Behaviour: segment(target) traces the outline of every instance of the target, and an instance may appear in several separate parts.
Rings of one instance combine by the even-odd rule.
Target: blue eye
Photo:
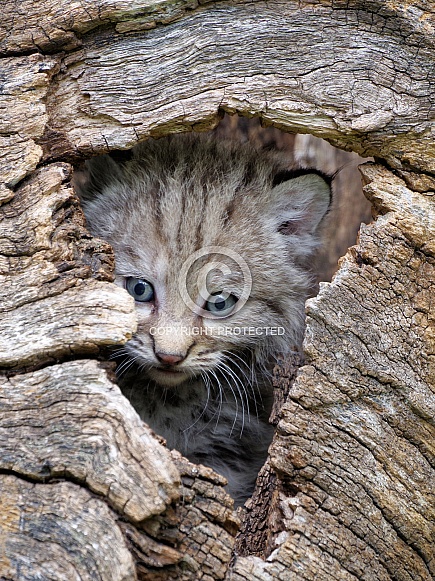
[[[205,309],[214,315],[224,317],[229,315],[232,311],[238,299],[237,297],[231,294],[225,292],[213,293],[215,294],[210,295],[209,300],[205,304]]]
[[[151,302],[154,298],[154,289],[152,285],[146,280],[132,277],[128,277],[125,284],[126,288],[129,293],[136,301],[141,302]]]

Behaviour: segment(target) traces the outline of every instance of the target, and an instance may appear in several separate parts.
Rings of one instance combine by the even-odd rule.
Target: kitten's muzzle
[[[162,352],[156,352],[155,354],[158,360],[166,366],[174,366],[181,362],[185,359],[184,355],[166,353]]]

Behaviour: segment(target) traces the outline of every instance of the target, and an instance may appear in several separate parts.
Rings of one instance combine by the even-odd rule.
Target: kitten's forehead
[[[115,248],[118,275],[148,278],[151,282],[163,284],[166,292],[180,283],[180,275],[185,278],[188,287],[196,286],[199,277],[207,276],[207,281],[214,293],[227,288],[235,293],[247,278],[246,269],[255,274],[257,279],[262,276],[265,256],[272,253],[270,236],[265,230],[261,214],[249,198],[243,196],[237,206],[228,202],[228,197],[220,196],[218,191],[208,192],[207,196],[195,191],[196,199],[193,204],[187,204],[172,190],[163,193],[159,212],[149,212],[146,204],[141,204],[129,217],[128,235]],[[229,204],[232,218],[228,219]]]
[[[194,188],[190,191],[182,192],[184,184],[180,184],[176,191],[169,189],[162,192],[160,210],[154,218],[155,222],[155,228],[166,247],[170,249],[172,256],[184,261],[193,253],[205,247],[216,245],[223,245],[237,228],[235,223],[229,223],[228,216],[229,209],[233,206],[237,194],[226,189],[224,184],[204,189]]]
[[[163,253],[159,256],[154,245],[137,243],[133,245],[133,243],[117,242],[115,239],[112,243],[114,248],[116,260],[116,273],[121,276],[128,277],[145,278],[151,281],[157,280],[162,272],[164,272],[167,260]]]
[[[161,284],[167,291],[177,284],[184,266],[199,251],[212,247],[228,248],[240,256],[250,269],[257,289],[263,285],[266,292],[280,272],[288,280],[285,263],[288,257],[283,235],[279,231],[279,217],[273,216],[270,207],[276,205],[271,190],[278,161],[262,151],[261,155],[251,149],[205,140],[199,137],[175,136],[177,138],[146,142],[134,149],[134,159],[121,168],[100,198],[99,212],[95,209],[95,224],[104,213],[101,231],[95,232],[113,243],[119,275],[148,278],[152,282]],[[219,286],[242,284],[245,276],[228,258],[222,262],[230,269],[213,268],[208,281],[219,291]],[[192,263],[191,281],[193,285],[201,269],[201,264]],[[212,263],[217,257],[211,254],[203,257],[204,264]],[[287,224],[293,218],[286,215]]]

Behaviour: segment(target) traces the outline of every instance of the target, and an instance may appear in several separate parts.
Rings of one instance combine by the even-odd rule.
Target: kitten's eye
[[[129,293],[136,301],[143,302],[151,302],[154,298],[154,289],[152,285],[146,280],[132,277],[128,277],[126,280],[126,288]]]
[[[221,292],[210,295],[209,300],[205,304],[205,309],[214,315],[224,317],[230,314],[234,308],[238,298],[232,294],[228,295],[228,293]]]

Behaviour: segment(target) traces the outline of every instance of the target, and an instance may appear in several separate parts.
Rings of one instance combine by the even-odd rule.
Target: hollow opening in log
[[[314,268],[317,282],[330,281],[338,266],[338,261],[355,242],[361,223],[369,223],[372,219],[370,202],[363,196],[361,178],[357,166],[373,158],[363,158],[357,154],[336,148],[323,139],[317,138],[310,134],[288,133],[274,127],[263,127],[259,117],[252,118],[225,115],[215,132],[223,138],[235,138],[248,141],[257,147],[272,148],[283,152],[287,156],[289,165],[316,168],[334,177],[333,184],[333,204],[323,227],[321,248],[317,252],[316,264]]]
[[[117,361],[118,383],[143,420],[167,440],[169,447],[177,449],[194,462],[210,466],[230,480],[229,490],[239,505],[251,495],[258,471],[266,459],[272,433],[265,426],[270,418],[277,421],[282,394],[272,403],[272,377],[275,355],[280,356],[282,343],[270,340],[275,347],[271,350],[260,344],[268,359],[258,355],[254,341],[243,341],[235,329],[242,327],[255,337],[259,328],[268,328],[272,337],[288,330],[280,324],[281,308],[290,299],[287,295],[274,303],[274,293],[286,294],[286,280],[275,280],[279,291],[273,289],[266,297],[264,285],[275,281],[256,275],[259,261],[262,270],[269,270],[271,257],[266,251],[259,258],[251,256],[252,233],[263,234],[256,229],[258,218],[265,219],[253,201],[257,215],[237,212],[239,201],[234,183],[218,184],[219,188],[234,188],[226,203],[226,216],[219,212],[219,201],[212,190],[217,187],[208,176],[214,160],[205,154],[205,161],[192,150],[194,161],[204,161],[207,170],[180,171],[187,158],[182,151],[160,149],[145,151],[142,163],[148,163],[155,175],[148,179],[132,164],[130,151],[114,151],[90,166],[77,168],[74,179],[76,188],[80,192],[91,233],[113,244],[117,265],[116,282],[135,298],[139,322],[137,334],[126,346],[111,351],[109,356]],[[315,293],[313,282],[330,281],[337,267],[337,261],[354,242],[360,223],[370,221],[370,205],[362,195],[358,164],[365,161],[356,154],[344,152],[313,136],[286,133],[274,128],[263,128],[258,120],[226,115],[213,133],[218,141],[235,140],[239,143],[249,142],[258,150],[278,150],[290,167],[314,168],[333,178],[333,202],[319,229],[322,244],[310,258],[310,283],[305,289],[305,298]],[[189,314],[195,313],[195,321],[175,307],[181,286],[171,276],[198,259],[203,267],[211,256],[214,262],[206,277],[207,299],[198,312],[181,296]],[[234,306],[241,300],[240,293],[217,278],[215,273],[235,266],[236,274],[246,265],[253,291],[263,293],[255,307],[232,325],[228,325]],[[198,324],[198,316],[215,319],[222,304],[225,333],[218,333],[216,324]],[[231,238],[239,227],[246,231],[246,215],[252,229],[247,238],[241,230],[238,244]],[[295,340],[288,344],[296,368],[301,362]],[[249,199],[258,185],[255,180],[246,187],[245,196]],[[251,481],[248,492],[242,494],[244,470]],[[162,163],[168,167],[169,181],[160,174]],[[267,319],[261,309],[275,311],[276,317]],[[138,201],[142,194],[152,201],[141,207]],[[239,466],[250,456],[259,458],[252,464],[251,457],[240,473]],[[201,188],[208,193],[209,199],[198,193]],[[294,220],[299,219],[298,209],[293,208]],[[236,162],[231,180],[237,179]],[[189,208],[190,194],[196,202]],[[223,255],[230,264],[220,263]],[[227,227],[233,218],[235,228]],[[258,373],[264,385],[259,388]],[[217,165],[222,161],[215,152]],[[261,243],[253,254],[261,252]],[[245,297],[248,308],[251,297]],[[204,263],[204,247],[208,258]],[[183,244],[190,249],[183,253]],[[280,255],[271,258],[279,262]],[[174,157],[180,155],[179,165]],[[305,244],[301,237],[297,244]]]

